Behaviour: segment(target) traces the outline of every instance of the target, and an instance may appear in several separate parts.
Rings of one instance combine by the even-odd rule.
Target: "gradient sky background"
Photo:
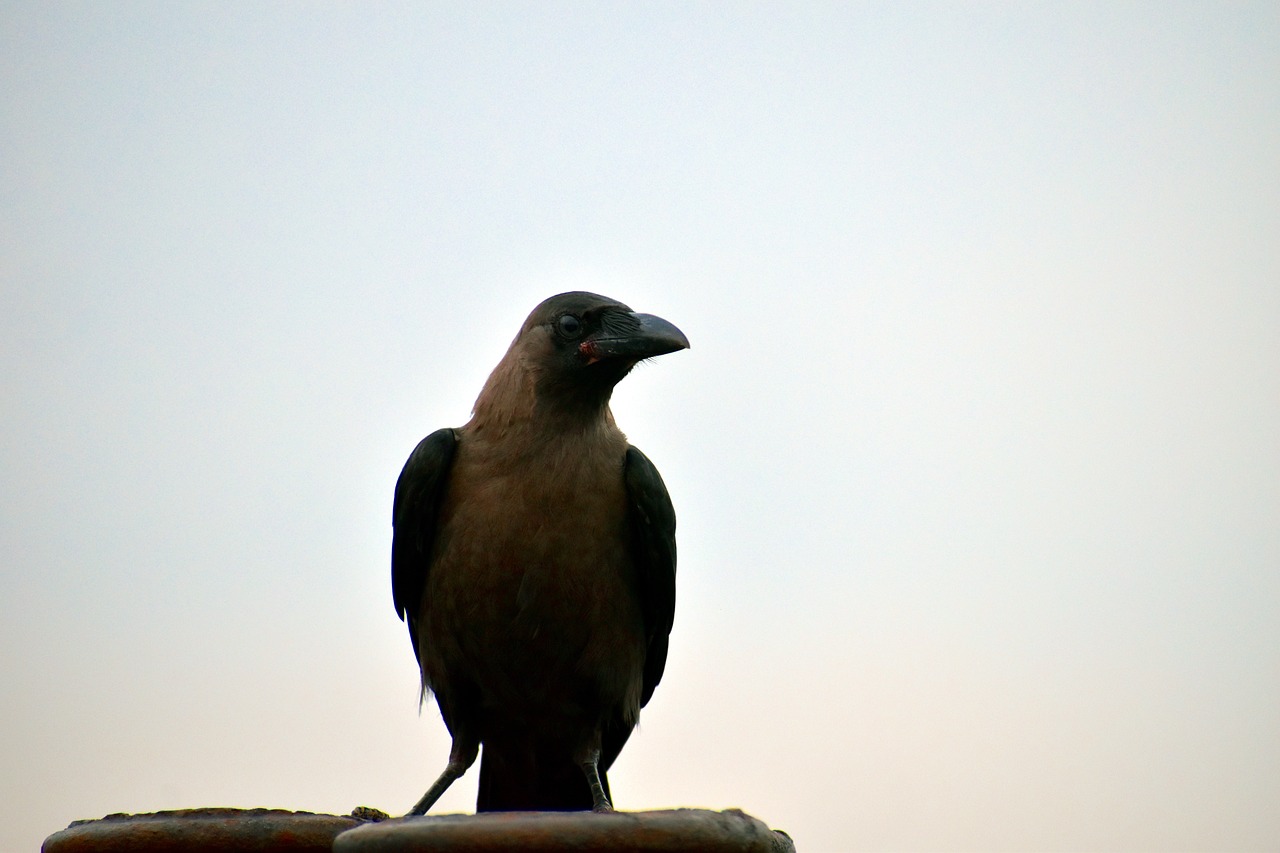
[[[562,289],[593,289],[678,323],[694,348],[638,368],[614,396],[618,422],[661,468],[680,514],[679,606],[666,677],[611,777],[620,808],[740,807],[793,834],[802,849],[1260,849],[1280,837],[1280,4],[1119,4],[273,4],[0,2],[0,555],[0,756],[0,850],[29,850],[73,818],[219,804],[345,812],[362,803],[402,813],[442,768],[449,742],[433,705],[417,716],[415,663],[389,594],[390,501],[400,465],[423,434],[466,421],[475,394],[534,303]],[[442,810],[473,807],[475,772],[450,791]]]

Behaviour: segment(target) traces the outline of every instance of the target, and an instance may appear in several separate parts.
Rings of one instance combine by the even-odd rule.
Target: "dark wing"
[[[397,481],[393,509],[392,576],[393,601],[398,614],[408,625],[416,657],[418,657],[418,610],[427,579],[438,517],[457,444],[457,436],[453,430],[447,428],[436,431],[422,440],[411,454]]]
[[[668,492],[655,466],[641,451],[629,445],[626,455],[624,476],[628,501],[634,557],[638,570],[640,594],[647,641],[647,648],[643,674],[642,707],[649,701],[664,671],[675,608],[676,542],[676,518]]]

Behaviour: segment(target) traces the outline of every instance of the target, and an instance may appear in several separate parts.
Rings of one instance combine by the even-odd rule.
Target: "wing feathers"
[[[447,428],[436,431],[422,440],[411,454],[397,481],[393,509],[392,576],[393,601],[398,615],[408,624],[416,658],[418,654],[417,620],[420,602],[426,583],[437,521],[457,444],[455,431]]]

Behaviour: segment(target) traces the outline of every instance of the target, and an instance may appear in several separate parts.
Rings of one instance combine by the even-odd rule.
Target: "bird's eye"
[[[559,317],[557,321],[557,325],[560,333],[567,337],[571,338],[575,337],[581,332],[582,324],[580,320],[577,316],[570,314],[566,314]]]

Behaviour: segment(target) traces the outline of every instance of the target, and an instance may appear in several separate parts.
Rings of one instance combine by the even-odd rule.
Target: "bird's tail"
[[[523,744],[504,748],[503,744],[486,741],[482,750],[476,811],[559,811],[590,810],[594,807],[591,791],[584,771],[572,761],[563,747],[545,749]],[[606,795],[611,797],[605,771],[600,769],[600,778]]]

